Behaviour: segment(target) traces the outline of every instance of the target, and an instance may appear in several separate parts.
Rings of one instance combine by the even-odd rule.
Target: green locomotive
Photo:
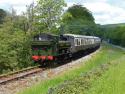
[[[49,34],[43,33],[40,34],[35,36],[34,37],[32,41],[32,59],[36,62],[52,61],[59,59],[62,59],[60,58],[64,59],[64,57],[68,57],[70,54],[70,47],[71,45],[69,41],[67,41],[64,39],[56,35]]]

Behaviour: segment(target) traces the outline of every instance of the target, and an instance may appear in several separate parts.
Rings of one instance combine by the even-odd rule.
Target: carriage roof
[[[94,38],[94,39],[99,37],[91,36],[80,35],[72,34],[64,34],[64,36],[67,36],[75,38]]]

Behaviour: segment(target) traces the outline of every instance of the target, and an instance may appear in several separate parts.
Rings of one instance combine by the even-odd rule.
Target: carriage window
[[[85,39],[83,39],[83,45],[85,45]]]
[[[92,39],[92,44],[94,44],[94,39]]]
[[[75,39],[75,46],[78,46],[79,44],[79,39]]]
[[[85,39],[85,46],[87,43],[87,39]]]
[[[85,40],[81,39],[81,45],[84,45],[84,41]]]
[[[90,42],[92,45],[94,43],[94,39],[91,39]]]
[[[86,41],[87,46],[89,43],[87,42],[89,42],[87,38]]]
[[[88,44],[90,44],[91,40],[88,39]]]
[[[78,39],[75,39],[75,45],[76,47],[78,43]]]
[[[77,47],[79,44],[79,39],[77,39]]]
[[[78,45],[80,45],[80,43],[81,39],[78,39]]]

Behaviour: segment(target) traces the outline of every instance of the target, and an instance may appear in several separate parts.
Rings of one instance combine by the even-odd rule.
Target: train
[[[57,35],[45,33],[41,33],[33,37],[31,45],[32,51],[32,59],[35,63],[36,62],[44,64],[48,61],[55,61],[60,60],[60,61],[71,58],[75,54],[79,52],[83,52],[89,49],[91,49],[95,48],[100,47],[101,39],[99,37],[91,36],[80,35],[72,34],[67,34]]]

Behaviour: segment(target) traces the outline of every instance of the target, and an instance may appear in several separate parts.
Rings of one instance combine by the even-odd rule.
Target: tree
[[[37,23],[35,24],[40,28],[42,28],[39,30],[45,31],[43,30],[47,31],[52,32],[53,29],[57,27],[56,26],[60,25],[59,24],[60,18],[61,20],[61,16],[63,9],[63,7],[67,4],[65,4],[64,0],[39,0],[37,5],[35,9],[36,19]]]
[[[6,16],[6,11],[5,11],[2,9],[0,9],[0,24],[2,24],[4,20],[4,19]]]
[[[27,24],[26,28],[27,26],[28,31],[34,31],[35,29],[34,24],[35,20],[35,16],[34,18],[35,14],[34,10],[35,6],[33,1],[30,5],[27,5],[27,13],[26,11],[25,15],[27,19],[25,22]]]
[[[125,39],[125,24],[124,23],[122,24],[111,24],[99,26],[104,29],[99,32],[102,32],[103,30],[103,35],[102,36],[104,40],[106,40],[111,43],[117,45],[124,46],[125,48],[125,41],[124,43]]]
[[[24,29],[21,30],[21,26],[24,24],[20,23],[18,23],[22,21],[18,20],[16,21],[18,22],[13,21],[12,22],[12,17],[7,16],[4,21],[5,22],[1,25],[0,32],[0,45],[1,43],[0,48],[0,74],[4,72],[8,72],[19,69],[33,65],[33,63],[31,63],[31,49],[30,44],[31,46],[30,42],[31,36],[28,32],[21,31]]]
[[[9,31],[13,31],[12,32],[16,30],[18,31],[19,30],[24,31],[26,33],[27,32],[29,28],[28,21],[28,18],[24,13],[20,15],[17,15],[15,9],[13,8],[11,8],[10,12],[7,12],[7,14],[5,18],[4,19],[4,23],[0,26],[5,28],[7,26],[6,30],[7,29],[9,29]],[[29,23],[33,23],[31,22],[29,22]],[[13,29],[10,29],[11,28]]]
[[[93,33],[89,31],[94,31],[93,28],[94,27],[95,27],[94,17],[93,17],[91,13],[87,8],[82,6],[83,5],[74,5],[68,8],[68,9],[64,14],[62,18],[62,23],[63,21],[62,25],[64,28],[64,32],[67,33],[72,33],[81,34],[85,34],[92,35]]]
[[[125,33],[124,31],[121,37],[121,45],[125,47]]]
[[[91,12],[85,7],[81,5],[73,5],[73,6],[68,8],[67,12],[69,12],[72,16],[74,19],[83,19],[85,22],[86,20],[89,21],[94,22],[94,17],[93,17]]]

